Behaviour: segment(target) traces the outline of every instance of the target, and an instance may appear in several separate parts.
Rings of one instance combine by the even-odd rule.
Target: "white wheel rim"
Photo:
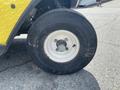
[[[69,31],[65,30],[59,30],[55,31],[49,34],[45,40],[44,45],[44,49],[45,53],[49,58],[50,59],[55,62],[62,63],[68,62],[72,60],[77,56],[80,49],[80,44],[79,40],[76,35]],[[63,44],[67,44],[66,46]],[[58,47],[57,45],[58,43]],[[60,43],[61,42],[63,43]]]

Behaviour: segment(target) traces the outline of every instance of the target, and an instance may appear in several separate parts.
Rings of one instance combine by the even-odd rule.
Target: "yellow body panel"
[[[0,0],[0,45],[6,45],[8,39],[12,31],[20,17],[23,13],[25,10],[29,5],[31,1],[32,0]]]

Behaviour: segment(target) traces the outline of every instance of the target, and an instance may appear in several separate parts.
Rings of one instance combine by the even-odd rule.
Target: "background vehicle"
[[[80,0],[79,5],[82,6],[87,6],[93,4],[97,3],[96,2],[96,0]]]
[[[80,70],[86,66],[92,59],[95,53],[97,45],[97,37],[94,29],[92,26],[84,16],[70,9],[71,7],[71,0],[18,0],[12,0],[8,1],[4,0],[0,0],[0,51],[0,55],[2,55],[7,51],[16,35],[24,34],[28,34],[27,42],[28,44],[28,49],[30,54],[37,65],[41,68],[47,72],[49,72],[55,74],[68,74],[76,72]]]
[[[80,3],[77,4],[77,8],[79,6],[85,7],[86,6],[95,5],[96,4],[96,0],[81,0],[77,1]],[[112,1],[110,0],[100,0],[103,2]]]

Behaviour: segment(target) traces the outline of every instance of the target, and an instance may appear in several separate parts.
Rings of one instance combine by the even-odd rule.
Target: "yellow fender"
[[[34,6],[41,0],[0,0],[0,55],[4,54],[6,52],[10,45],[14,37],[17,33],[24,22],[27,15],[28,15],[32,8],[36,7]]]
[[[30,4],[31,0],[0,0],[0,45],[4,45],[3,46],[7,45],[7,42],[11,33],[19,19],[25,10],[28,6]]]

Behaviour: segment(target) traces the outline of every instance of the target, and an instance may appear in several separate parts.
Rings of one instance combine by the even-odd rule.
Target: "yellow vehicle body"
[[[6,46],[7,44],[7,42],[11,33],[13,30],[16,24],[19,20],[19,19],[29,5],[31,1],[32,0],[0,0],[0,45]]]

